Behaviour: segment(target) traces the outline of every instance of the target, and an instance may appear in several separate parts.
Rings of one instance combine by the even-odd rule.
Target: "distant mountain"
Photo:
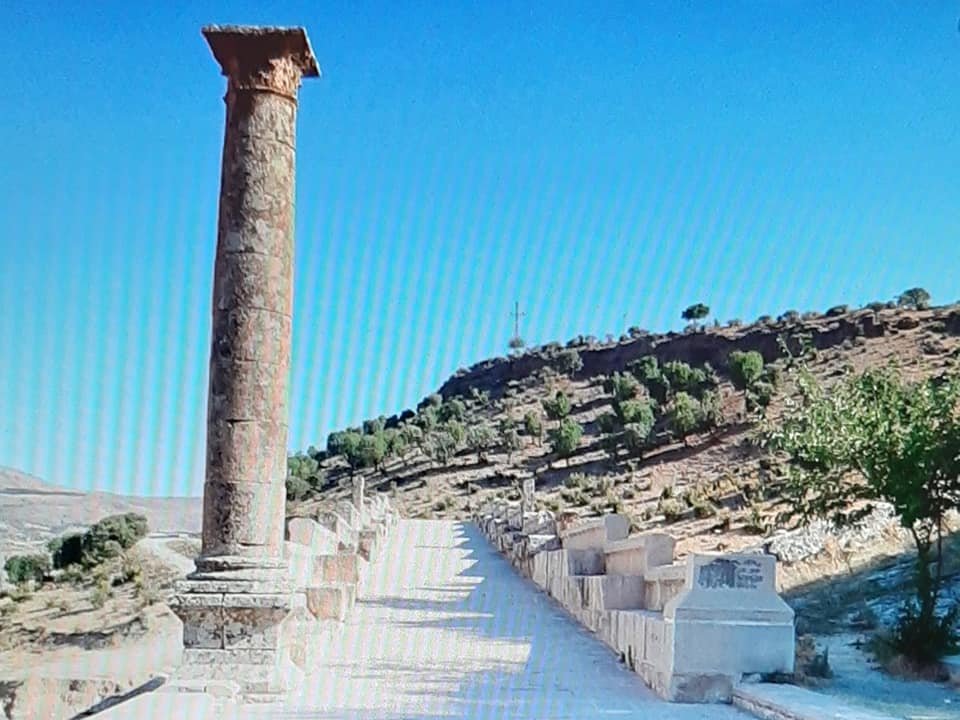
[[[81,529],[108,515],[129,512],[138,512],[147,516],[151,532],[172,533],[199,533],[201,528],[202,498],[162,498],[127,496],[103,492],[84,492],[51,484],[29,474],[10,468],[0,467],[0,559],[14,553],[29,551],[41,546],[49,539],[71,529]]]

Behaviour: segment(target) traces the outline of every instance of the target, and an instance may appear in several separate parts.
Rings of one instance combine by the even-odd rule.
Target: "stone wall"
[[[523,574],[558,601],[566,610],[604,642],[662,698],[680,702],[730,702],[734,688],[745,674],[792,672],[794,659],[794,613],[775,590],[776,557],[768,554],[692,555],[682,563],[674,563],[674,540],[669,534],[652,532],[628,537],[629,523],[624,516],[612,515],[560,527],[550,512],[526,512],[521,518],[519,504],[499,501],[485,505],[474,519],[491,543]]]

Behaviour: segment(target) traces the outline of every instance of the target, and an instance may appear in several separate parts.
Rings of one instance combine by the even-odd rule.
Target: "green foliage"
[[[525,433],[529,436],[536,438],[538,445],[542,444],[542,440],[544,431],[542,419],[540,415],[534,411],[526,412],[523,420]]]
[[[452,398],[441,405],[439,409],[439,420],[444,423],[448,423],[452,421],[462,422],[466,416],[466,407],[460,399],[456,398]]]
[[[411,423],[406,423],[400,427],[399,432],[405,447],[422,447],[424,436],[424,432],[418,425]]]
[[[635,457],[641,457],[649,445],[649,439],[653,424],[653,418],[651,413],[649,423],[643,423],[639,422],[626,425],[622,434],[623,443],[629,454]]]
[[[90,566],[98,564],[107,559],[119,556],[122,551],[131,547],[148,533],[148,525],[146,517],[137,513],[126,513],[106,517],[91,526],[83,535],[82,540],[83,564]]]
[[[642,357],[628,365],[628,369],[647,390],[650,396],[660,404],[667,403],[670,391],[669,381],[663,376],[657,357],[648,355]]]
[[[582,436],[582,427],[576,422],[569,418],[565,418],[559,421],[559,427],[550,431],[549,435],[551,447],[554,453],[561,458],[567,458],[569,464],[569,457],[572,456],[579,446]]]
[[[916,640],[920,649],[902,648],[906,657],[919,662],[929,662],[928,637],[942,637],[941,647],[951,647],[956,640],[954,613],[938,617],[937,604],[942,588],[942,534],[946,513],[960,504],[960,376],[954,374],[908,383],[893,368],[875,369],[849,376],[828,391],[821,387],[807,368],[801,367],[798,378],[799,399],[790,402],[780,427],[764,427],[761,440],[773,450],[783,453],[791,463],[784,491],[789,515],[807,520],[820,516],[840,525],[855,524],[868,514],[874,501],[892,503],[903,527],[910,532],[918,552],[916,598],[905,609],[899,626],[902,638]]]
[[[453,439],[455,444],[459,446],[463,444],[466,438],[466,429],[462,423],[456,420],[450,420],[443,425],[442,429],[448,433]]]
[[[634,376],[629,374],[616,372],[604,381],[603,386],[604,391],[611,395],[615,403],[620,403],[634,398],[640,393],[640,384]]]
[[[549,419],[557,421],[561,421],[569,416],[571,409],[571,402],[568,396],[562,391],[558,390],[553,399],[546,399],[542,401],[542,405]]]
[[[552,367],[559,373],[573,377],[583,366],[583,362],[579,352],[575,349],[571,348],[560,351],[556,354],[552,361]]]
[[[426,437],[424,445],[425,451],[430,458],[442,466],[446,466],[455,455],[459,444],[454,436],[447,430],[439,430],[431,433]]]
[[[51,554],[53,567],[57,569],[65,569],[72,565],[82,565],[84,556],[83,549],[84,532],[71,532],[52,540],[47,544]]]
[[[745,391],[750,388],[761,378],[764,368],[763,356],[758,351],[732,351],[729,356],[729,369],[731,380],[738,390]]]
[[[615,410],[620,421],[624,426],[629,425],[640,425],[648,428],[652,428],[655,420],[652,406],[648,400],[629,400],[616,405]]]
[[[434,430],[438,425],[440,421],[438,407],[433,405],[427,405],[419,410],[414,422],[426,433]]]
[[[622,423],[616,414],[607,412],[601,415],[597,419],[597,426],[601,433],[606,434],[612,434],[618,432]]]
[[[707,388],[716,383],[716,377],[709,378],[705,369],[692,367],[687,363],[679,361],[671,361],[663,364],[662,369],[663,376],[671,392],[685,392],[696,397],[700,396]]]
[[[917,287],[908,289],[898,296],[897,304],[901,307],[921,310],[930,308],[931,297],[929,292],[923,288]]]
[[[385,418],[382,416],[371,420],[365,420],[362,424],[362,430],[364,435],[373,435],[382,433],[385,428]]]
[[[700,426],[702,410],[700,403],[691,395],[685,392],[678,392],[674,398],[668,413],[669,430],[676,436],[684,440]]]
[[[4,565],[8,580],[12,583],[19,585],[32,581],[39,583],[43,581],[44,577],[51,569],[50,557],[45,554],[29,554],[25,555],[13,555],[8,557]]]
[[[481,423],[470,427],[466,432],[466,445],[472,451],[477,453],[479,462],[486,462],[487,458],[486,456],[488,451],[496,446],[499,439],[497,433],[492,426],[485,423]]]
[[[291,475],[286,478],[286,497],[288,501],[293,500],[297,501],[305,498],[311,494],[313,488],[310,483],[296,476]]]
[[[501,427],[500,440],[508,455],[508,463],[514,452],[520,451],[523,447],[523,441],[516,427],[512,424]]]
[[[509,349],[513,352],[518,352],[524,349],[526,345],[525,341],[519,336],[515,336],[509,340],[508,345]]]
[[[702,303],[696,303],[686,308],[682,313],[682,319],[683,319],[689,322],[696,322],[705,318],[709,315],[710,309],[708,306]]]

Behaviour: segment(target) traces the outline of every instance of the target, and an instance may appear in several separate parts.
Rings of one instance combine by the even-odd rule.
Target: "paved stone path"
[[[245,720],[268,718],[332,720],[431,720],[441,718],[535,720],[588,720],[606,718],[658,720],[728,719],[749,717],[729,706],[669,704],[660,700],[605,646],[503,560],[472,525],[454,522],[402,520],[395,528],[348,623],[328,637],[329,654],[306,680],[304,690],[280,707],[248,706],[239,715]]]

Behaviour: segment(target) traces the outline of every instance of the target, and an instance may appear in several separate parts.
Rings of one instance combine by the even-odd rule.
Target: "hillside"
[[[938,373],[951,366],[960,352],[960,305],[911,310],[889,302],[854,311],[841,306],[824,313],[788,313],[778,319],[764,318],[750,325],[707,326],[658,336],[635,330],[618,341],[602,343],[588,338],[536,348],[517,357],[492,359],[456,373],[438,390],[445,407],[456,397],[465,407],[464,428],[485,425],[494,431],[506,420],[519,425],[520,447],[508,455],[499,429],[481,458],[463,439],[448,461],[426,447],[405,449],[403,458],[387,453],[379,469],[362,468],[368,487],[392,491],[400,510],[409,516],[464,518],[492,496],[519,498],[519,480],[535,476],[538,502],[549,508],[585,516],[615,510],[629,514],[638,530],[664,528],[679,538],[678,551],[737,549],[765,544],[784,533],[776,518],[775,478],[778,470],[750,440],[759,414],[745,408],[745,393],[734,387],[728,369],[732,351],[756,351],[762,356],[768,373],[779,380],[765,415],[774,423],[792,389],[782,344],[796,354],[804,343],[814,348],[807,365],[827,384],[851,368],[856,371],[896,361],[910,377]],[[611,411],[612,397],[603,384],[615,373],[626,373],[643,356],[653,356],[662,364],[677,361],[715,372],[715,421],[707,431],[693,432],[684,440],[671,437],[660,416],[641,455],[618,448],[616,458],[605,447],[600,416]],[[315,507],[349,495],[350,470],[343,457],[312,449],[291,459],[292,472],[305,478],[287,512],[308,515]],[[572,456],[565,461],[524,432],[522,420],[527,412],[542,413],[543,403],[561,390],[570,399],[570,416],[584,431]],[[861,539],[873,551],[894,554],[902,549],[902,538],[888,528],[890,517],[885,517]],[[776,542],[801,546],[780,553],[797,560],[823,550],[823,538],[793,537]],[[416,412],[411,410],[381,420],[388,433],[417,420],[429,399]],[[565,350],[575,350],[583,366],[570,374],[554,370]],[[820,575],[822,566],[798,572],[795,582]],[[558,422],[542,419],[547,431]],[[832,563],[846,570],[846,560]]]
[[[55,486],[28,474],[9,468],[0,467],[0,558],[13,554],[31,551],[52,538],[72,529],[84,528],[105,516],[130,512],[137,512],[146,515],[152,532],[169,532],[200,533],[202,505],[201,498],[167,498],[137,497],[101,492],[86,492]]]

